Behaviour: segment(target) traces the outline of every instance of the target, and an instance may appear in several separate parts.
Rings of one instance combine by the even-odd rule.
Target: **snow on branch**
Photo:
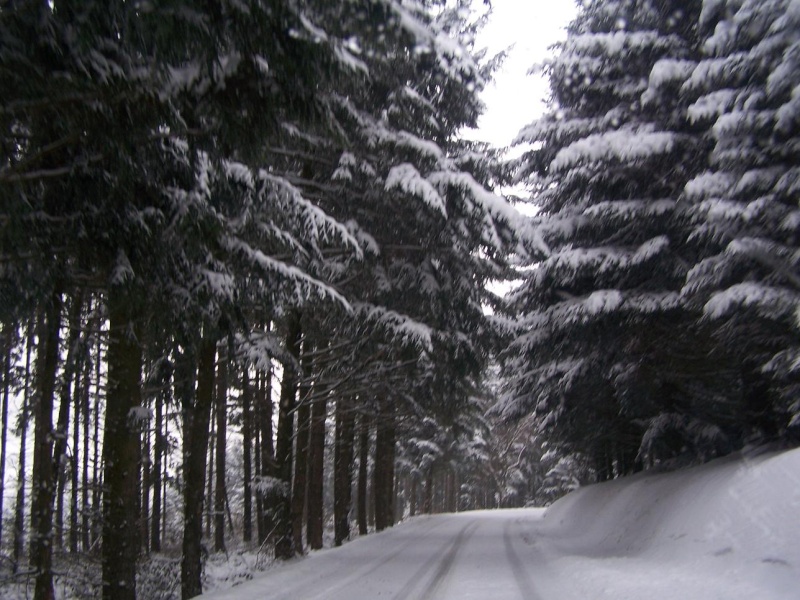
[[[306,295],[298,294],[297,301],[305,300],[308,292],[312,292],[322,299],[326,298],[338,303],[347,310],[351,310],[350,304],[339,292],[329,285],[315,278],[298,268],[266,255],[260,250],[253,248],[243,240],[229,236],[221,239],[221,244],[230,252],[239,256],[262,272],[277,276],[287,283],[293,283],[306,292]]]
[[[385,189],[389,191],[394,189],[398,189],[422,200],[428,207],[442,215],[446,220],[447,216],[445,202],[431,183],[421,176],[415,167],[408,163],[404,163],[391,168],[385,182]]]
[[[800,304],[800,293],[791,291],[785,288],[774,287],[754,282],[744,282],[732,286],[713,295],[704,308],[704,317],[714,320],[730,317],[734,312],[743,309],[754,309],[759,316],[771,320],[794,319],[797,308]]]
[[[650,132],[639,130],[619,130],[591,135],[578,141],[559,151],[555,158],[551,163],[550,168],[555,172],[562,172],[584,163],[608,162],[614,160],[625,162],[641,161],[670,153],[674,148],[676,139],[675,134],[667,132]]]
[[[362,303],[358,303],[353,305],[356,316],[363,318],[368,322],[373,322],[396,338],[405,343],[411,344],[428,352],[432,352],[432,342],[433,332],[432,328],[408,316],[380,306]]]
[[[313,242],[321,239],[327,241],[333,237],[337,238],[353,249],[360,259],[362,255],[362,251],[357,239],[352,236],[345,225],[327,215],[324,211],[307,200],[297,188],[285,179],[270,174],[263,169],[258,172],[258,179],[262,184],[260,192],[264,193],[268,187],[279,194],[290,206],[299,211],[303,219],[303,223]]]

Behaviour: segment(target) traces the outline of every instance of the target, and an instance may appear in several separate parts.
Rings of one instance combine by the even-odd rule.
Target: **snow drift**
[[[553,573],[548,586],[554,591],[568,582],[569,591],[561,589],[561,599],[574,597],[611,598],[705,599],[709,598],[800,599],[800,449],[780,453],[744,452],[698,467],[670,473],[646,473],[580,489],[554,503],[530,530],[559,574]]]

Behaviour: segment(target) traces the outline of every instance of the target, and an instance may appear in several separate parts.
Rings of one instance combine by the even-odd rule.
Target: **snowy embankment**
[[[695,468],[664,474],[648,473],[583,488],[561,499],[549,508],[538,523],[532,523],[529,528],[551,569],[541,595],[560,598],[669,599],[800,599],[800,449],[776,454],[735,455]]]
[[[546,509],[515,509],[417,517],[382,533],[358,539],[340,548],[312,553],[309,557],[286,563],[253,580],[209,596],[217,600],[365,600],[383,597],[399,600],[602,600],[797,600],[800,591],[800,449],[781,453],[752,453],[729,457],[695,468],[664,474],[646,473],[577,490]]]

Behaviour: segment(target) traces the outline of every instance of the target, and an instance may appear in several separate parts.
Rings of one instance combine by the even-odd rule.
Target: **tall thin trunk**
[[[367,535],[368,531],[368,504],[367,500],[368,470],[368,462],[370,450],[369,421],[369,416],[365,412],[360,419],[359,444],[359,467],[357,493],[357,505],[358,509],[357,518],[359,531],[359,535]]]
[[[297,409],[296,417],[297,417],[295,444],[294,477],[292,489],[291,514],[293,541],[295,549],[298,553],[303,553],[303,524],[306,511],[307,488],[309,463],[308,461],[309,451],[308,443],[309,439],[309,425],[311,410],[309,403],[309,387],[305,380],[300,389],[300,399]]]
[[[107,355],[108,377],[103,440],[103,480],[102,563],[103,600],[136,600],[136,561],[138,549],[138,481],[140,450],[140,430],[135,414],[141,403],[142,351],[136,338],[134,320],[126,293],[113,289],[108,297],[109,335]]]
[[[79,528],[79,500],[80,446],[81,442],[80,435],[80,418],[84,401],[86,387],[89,383],[85,376],[89,363],[85,348],[82,348],[76,368],[76,380],[73,408],[72,455],[70,478],[71,485],[70,502],[69,547],[70,552],[74,554],[78,552]]]
[[[34,600],[54,600],[52,564],[54,473],[52,467],[53,412],[58,358],[62,298],[58,291],[50,296],[40,317],[39,330],[40,346],[37,350],[37,400],[34,439],[32,495],[31,526],[31,564],[35,571],[35,583]]]
[[[248,543],[252,541],[252,455],[251,410],[251,393],[249,375],[249,368],[246,364],[242,371],[242,426],[243,448],[243,493],[244,497],[243,518],[243,542]]]
[[[55,531],[55,541],[56,547],[61,548],[63,544],[64,489],[66,484],[66,453],[71,405],[73,401],[73,382],[77,380],[78,368],[78,344],[81,332],[81,314],[83,307],[83,295],[80,289],[72,300],[68,320],[67,353],[63,371],[57,427],[54,435],[55,441],[52,460],[53,476],[57,484]]]
[[[26,351],[23,401],[20,418],[20,445],[18,465],[17,488],[14,517],[13,564],[14,573],[18,570],[19,563],[24,554],[25,491],[27,444],[27,437],[30,403],[30,392],[31,366],[34,330],[33,318],[28,323],[26,338]]]
[[[209,441],[209,425],[214,392],[214,369],[216,350],[216,342],[210,337],[206,337],[201,343],[198,359],[198,371],[196,397],[192,407],[190,422],[184,424],[185,430],[189,429],[188,446],[184,453],[184,519],[183,552],[181,571],[181,591],[183,600],[187,600],[201,594],[203,511],[207,449]]]
[[[140,534],[140,550],[146,554],[150,552],[150,529],[149,525],[150,511],[150,490],[152,483],[152,469],[149,415],[149,409],[146,416],[147,423],[143,423],[143,429],[141,455],[140,502],[140,516],[139,520]]]
[[[81,532],[81,539],[83,551],[87,551],[90,546],[89,481],[89,462],[91,409],[90,398],[91,376],[91,361],[88,355],[85,362],[84,383],[82,401],[83,423],[83,448],[81,499],[81,511],[82,515]],[[99,362],[99,356],[95,359]]]
[[[394,412],[390,406],[381,413],[376,432],[375,467],[373,482],[375,487],[375,508],[376,530],[380,531],[394,524],[394,470],[395,448],[395,431]]]
[[[273,438],[273,409],[271,372],[269,369],[262,372],[258,389],[258,415],[259,419],[258,428],[258,453],[257,462],[260,467],[256,470],[262,477],[275,475],[277,468]],[[259,511],[259,543],[263,544],[268,536],[272,533],[275,526],[274,516],[263,490],[259,496],[261,505]]]
[[[165,392],[160,392],[154,400],[155,405],[154,409],[155,415],[153,450],[153,459],[152,504],[152,511],[150,525],[150,544],[153,552],[161,552],[161,531],[160,527],[162,506],[161,505],[162,483],[162,457],[164,452],[163,429],[163,409]]]
[[[298,379],[297,374],[292,365],[288,364],[284,367],[279,406],[279,415],[273,477],[281,482],[282,489],[273,489],[270,497],[266,499],[274,519],[275,557],[287,560],[295,555],[290,518],[291,506],[292,444],[294,425],[294,413],[296,402]],[[289,318],[286,342],[287,352],[297,360],[299,356],[299,350],[301,331],[299,316],[295,312]]]
[[[327,397],[321,392],[319,396],[312,405],[309,437],[308,476],[308,505],[307,538],[310,549],[319,549],[323,547],[324,519],[324,459],[327,409]]]
[[[204,519],[205,525],[205,538],[211,538],[211,529],[213,505],[214,459],[214,452],[216,436],[216,423],[215,419],[210,419],[210,424],[209,441],[207,445],[207,473],[205,479]]]
[[[336,404],[334,466],[334,544],[339,547],[345,540],[349,539],[350,531],[349,515],[352,501],[352,470],[354,435],[355,426],[351,403],[347,398],[339,398]]]
[[[93,361],[100,362],[99,345],[93,360],[90,342],[88,340],[85,351],[82,394],[81,401],[81,409],[83,416],[82,424],[83,428],[82,469],[81,477],[82,481],[81,490],[81,544],[84,552],[89,550],[91,542],[90,532],[89,475],[91,406],[91,396]],[[96,331],[100,329],[99,317],[96,321],[91,321],[89,327]],[[94,309],[97,315],[101,314],[99,308],[100,303],[98,299]],[[99,398],[96,398],[96,403],[99,403]]]
[[[6,459],[8,428],[8,414],[10,393],[11,363],[11,357],[13,341],[11,326],[5,325],[4,330],[2,349],[3,372],[2,408],[0,410],[0,426],[2,429],[0,432],[0,517],[3,515],[5,488],[5,481]],[[0,518],[0,548],[2,546],[2,518]]]
[[[411,517],[415,516],[417,512],[417,497],[418,493],[417,488],[417,479],[413,472],[410,476],[410,486],[409,497],[410,504],[409,513]]]
[[[92,492],[91,547],[101,536],[100,513],[101,508],[102,476],[100,453],[100,426],[101,404],[101,369],[102,341],[99,335],[96,342],[95,377],[95,396],[93,420],[93,445]],[[106,364],[108,361],[108,356],[106,352]]]
[[[216,452],[216,474],[214,512],[215,525],[214,540],[215,552],[225,552],[225,503],[227,495],[226,480],[227,411],[228,382],[227,353],[221,352],[218,368],[218,373],[216,403],[216,419],[217,429]]]

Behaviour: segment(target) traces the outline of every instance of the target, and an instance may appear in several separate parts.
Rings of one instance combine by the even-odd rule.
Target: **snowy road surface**
[[[339,548],[315,552],[307,557],[282,564],[244,584],[202,597],[207,600],[670,600],[798,600],[800,592],[800,449],[786,452],[727,457],[700,467],[664,474],[646,473],[580,489],[546,509],[518,509],[417,517],[381,533],[357,539]]]
[[[525,522],[538,521],[540,510],[520,511],[485,511],[415,518],[390,530],[356,540],[336,550],[320,552],[282,567],[258,579],[207,598],[217,600],[350,600],[380,598],[395,600],[471,599],[518,600],[540,600],[536,586],[537,570],[524,566],[540,562],[535,543],[526,533]]]

